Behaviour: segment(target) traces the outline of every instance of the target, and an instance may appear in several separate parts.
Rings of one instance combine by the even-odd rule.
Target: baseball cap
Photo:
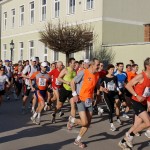
[[[42,61],[41,66],[45,67],[49,65],[45,62],[43,62]]]
[[[11,62],[9,60],[5,60],[5,62]]]
[[[90,63],[89,59],[86,59],[85,58],[84,63]]]
[[[33,61],[36,61],[36,57],[33,57],[29,60]]]

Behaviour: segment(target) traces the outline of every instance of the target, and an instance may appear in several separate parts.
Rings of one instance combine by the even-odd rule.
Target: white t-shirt
[[[10,66],[6,66],[5,64],[5,71],[7,76],[10,77],[11,77],[12,73],[11,72],[11,67]]]
[[[9,81],[8,77],[6,75],[2,75],[1,77],[0,75],[0,91],[4,90],[5,88],[5,83]]]
[[[34,66],[27,65],[22,72],[22,73],[26,75],[27,73],[27,76],[31,77],[34,72],[37,72],[37,68],[38,67]],[[29,79],[25,79],[25,84],[27,85],[31,85],[29,83]],[[34,84],[34,83],[33,82],[33,84]]]

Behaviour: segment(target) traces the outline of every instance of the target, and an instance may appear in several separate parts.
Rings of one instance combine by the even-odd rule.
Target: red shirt
[[[101,70],[99,73],[99,78],[104,78],[106,76],[107,72],[105,70]]]
[[[145,72],[142,72],[144,79],[143,83],[137,84],[134,86],[134,89],[136,93],[140,96],[143,96],[147,98],[142,102],[140,102],[144,105],[146,105],[148,100],[149,102],[150,100],[150,90],[149,92],[150,86],[150,79],[146,76]],[[139,102],[137,98],[138,97],[132,96],[132,99],[138,102]]]
[[[58,81],[58,77],[60,73],[61,72],[57,69],[55,69],[50,72],[49,73],[50,77],[51,75],[52,81],[52,88],[57,89],[55,88],[60,88],[61,87],[61,83]]]

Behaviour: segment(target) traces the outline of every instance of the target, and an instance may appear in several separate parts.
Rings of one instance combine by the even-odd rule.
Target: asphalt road
[[[66,127],[67,118],[69,114],[69,106],[64,107],[65,115],[63,118],[57,117],[57,124],[51,124],[50,119],[50,111],[43,112],[41,120],[41,125],[37,125],[33,124],[30,120],[31,114],[29,109],[28,113],[24,115],[21,114],[21,101],[16,101],[12,99],[12,100],[3,103],[0,109],[0,150],[76,150],[81,149],[73,144],[74,140],[78,134],[80,127],[75,127],[72,131],[68,131]],[[101,117],[94,115],[93,118],[92,123],[87,133],[83,139],[87,145],[86,150],[120,150],[118,143],[128,129],[131,125],[133,119],[126,119],[122,118],[123,122],[122,126],[118,125],[115,121],[116,128],[117,126],[117,131],[113,132],[109,130],[110,126],[108,122],[107,112]],[[139,137],[135,137],[133,150],[150,150],[150,140],[143,134]]]

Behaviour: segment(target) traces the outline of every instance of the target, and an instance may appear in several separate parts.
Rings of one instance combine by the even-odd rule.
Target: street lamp
[[[11,56],[10,59],[12,62],[12,53],[14,48],[14,44],[12,39],[10,45]]]

